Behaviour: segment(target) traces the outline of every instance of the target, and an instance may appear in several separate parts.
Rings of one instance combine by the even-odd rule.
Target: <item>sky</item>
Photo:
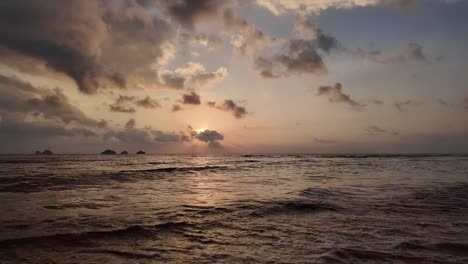
[[[134,152],[141,149],[149,153],[468,153],[468,29],[468,0],[130,0],[2,0],[0,4],[0,153],[32,153],[38,150],[50,149],[58,153],[98,153],[106,149]]]

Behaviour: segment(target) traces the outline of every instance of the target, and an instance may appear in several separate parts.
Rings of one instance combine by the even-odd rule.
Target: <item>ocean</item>
[[[113,155],[0,155],[0,263],[468,263],[468,156],[406,155]]]

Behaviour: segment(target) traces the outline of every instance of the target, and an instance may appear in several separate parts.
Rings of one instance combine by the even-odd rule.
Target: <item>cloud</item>
[[[199,132],[195,133],[194,138],[204,142],[211,142],[224,139],[224,136],[216,131],[212,130],[206,130]]]
[[[50,75],[61,73],[71,78],[82,92],[90,94],[96,93],[98,89],[108,87],[126,87],[129,80],[140,73],[144,69],[149,70],[151,65],[164,57],[167,50],[165,47],[171,42],[174,34],[172,29],[166,21],[158,17],[133,1],[120,2],[115,0],[111,2],[71,0],[67,1],[40,0],[36,1],[19,0],[17,1],[1,1],[0,6],[0,46],[2,58],[2,62],[31,71],[39,67],[48,69]],[[25,66],[24,62],[33,63]]]
[[[124,125],[124,129],[113,128],[108,126],[104,120],[98,121],[88,117],[76,107],[71,104],[66,96],[58,89],[51,90],[43,88],[39,88],[15,78],[0,76],[0,146],[5,147],[14,152],[18,147],[23,151],[35,146],[54,143],[56,139],[63,143],[68,139],[73,139],[74,144],[80,144],[84,138],[92,138],[94,145],[103,143],[101,140],[124,144],[137,144],[134,146],[150,146],[154,144],[181,143],[191,141],[195,139],[207,143],[209,147],[220,147],[220,134],[215,131],[198,132],[192,131],[188,132],[169,132],[148,128],[142,129],[136,128],[136,119],[129,119]],[[120,95],[116,100],[117,105],[132,103],[144,105],[150,104],[148,98],[140,98],[132,96]]]
[[[166,87],[174,89],[184,89],[185,87],[186,77],[180,76],[166,71],[164,72],[159,73],[159,79]]]
[[[193,62],[189,62],[172,71],[166,70],[161,70],[159,73],[159,79],[162,84],[169,88],[176,89],[196,88],[203,86],[208,86],[219,81],[223,80],[227,75],[227,69],[223,67],[218,68],[215,72],[210,72],[206,71],[205,67],[199,63]]]
[[[39,139],[61,137],[73,137],[77,136],[92,137],[97,135],[94,131],[84,128],[67,128],[62,125],[58,125],[51,122],[27,121],[19,116],[13,115],[7,115],[3,114],[0,123],[0,136],[1,140],[18,142],[20,140],[26,140],[30,141],[35,139]]]
[[[217,70],[213,72],[206,72],[197,74],[192,76],[191,81],[194,87],[198,87],[207,86],[211,85],[211,84],[224,79],[227,75],[227,69],[223,67],[222,67]]]
[[[188,42],[193,45],[205,47],[208,51],[214,51],[218,49],[223,46],[224,42],[223,38],[219,36],[214,34],[204,33],[182,33],[180,37],[181,44],[182,43],[186,43]]]
[[[166,9],[170,16],[177,20],[180,24],[189,29],[193,29],[198,22],[214,17],[221,8],[225,1],[213,0],[199,0],[195,1],[189,0],[180,0],[176,1],[169,1],[161,2],[163,7]]]
[[[380,0],[350,0],[348,1],[336,0],[274,0],[256,0],[256,4],[268,10],[274,14],[279,15],[285,13],[286,11],[311,12],[316,13],[320,12],[329,8],[335,8],[339,9],[368,6],[377,4]]]
[[[137,110],[133,107],[127,107],[119,105],[110,105],[110,110],[111,112],[126,113],[135,113],[136,111]]]
[[[96,127],[104,126],[102,122],[89,118],[77,107],[71,104],[68,99],[59,88],[51,90],[38,88],[20,80],[12,77],[8,77],[0,75],[0,112],[17,113],[23,113],[42,118],[58,120],[66,124],[73,123],[87,126]]]
[[[408,43],[404,51],[400,54],[394,56],[383,58],[382,57],[383,52],[377,49],[373,49],[367,51],[360,48],[353,52],[353,56],[357,58],[366,59],[376,63],[385,64],[403,64],[411,62],[429,63],[431,61],[426,54],[424,50],[422,45],[417,43]],[[443,56],[438,56],[432,61],[439,62],[443,60]]]
[[[131,129],[135,128],[136,124],[136,123],[135,119],[129,119],[127,123],[125,124],[125,128],[127,129]]]
[[[328,72],[321,56],[317,51],[316,47],[312,42],[300,39],[293,39],[288,41],[287,50],[285,53],[276,54],[271,56],[260,56],[255,59],[254,67],[263,78],[273,78],[288,77],[292,75],[305,74],[322,74]]]
[[[240,106],[230,99],[225,99],[222,104],[218,106],[215,101],[211,101],[207,102],[207,106],[221,110],[226,112],[230,112],[234,115],[233,116],[239,119],[245,117],[248,113],[245,107]]]
[[[359,103],[354,100],[348,95],[343,93],[342,91],[342,87],[341,83],[337,83],[333,86],[321,86],[317,88],[316,95],[319,96],[326,96],[331,103],[343,103],[347,104],[357,110],[362,110],[362,109],[365,105]]]
[[[418,3],[425,2],[420,0],[255,0],[255,2],[258,6],[262,7],[276,15],[280,15],[291,11],[303,13],[319,13],[328,9],[349,9],[358,7],[375,6],[383,6],[393,8],[406,8]],[[450,3],[455,1],[443,1],[446,3]]]
[[[184,94],[182,98],[182,102],[183,104],[200,105],[201,103],[200,96],[194,92],[189,93],[191,94]]]
[[[398,9],[401,9],[410,7],[416,4],[422,2],[421,0],[381,0],[382,3],[387,6],[390,7]]]
[[[136,100],[136,105],[147,109],[153,109],[161,107],[161,106],[157,100],[153,99],[148,96],[147,96],[144,98]]]
[[[408,107],[414,106],[418,106],[422,104],[422,102],[420,102],[412,100],[405,100],[403,101],[396,101],[394,104],[394,105],[399,112],[406,112]]]
[[[423,48],[420,44],[416,43],[409,43],[407,49],[407,57],[416,61],[428,62],[427,56],[424,54],[423,50]]]
[[[333,140],[319,138],[315,138],[313,139],[315,143],[322,144],[336,144],[337,142]]]
[[[329,54],[334,50],[342,50],[336,38],[325,33],[313,23],[312,23],[308,17],[302,14],[297,14],[294,18],[294,31],[292,36],[288,39],[281,41],[281,46],[274,52],[268,55],[269,49],[265,50],[254,59],[254,67],[263,78],[274,78],[289,77],[293,75],[310,74],[327,74],[327,68],[322,58],[323,54]]]
[[[218,132],[214,130],[195,131],[190,125],[186,132],[182,131],[176,132],[166,132],[159,130],[154,130],[150,128],[140,129],[135,127],[136,123],[134,119],[130,119],[125,126],[125,129],[121,130],[110,130],[103,135],[104,140],[112,140],[124,143],[133,144],[142,144],[146,145],[157,144],[178,143],[191,142],[192,140],[196,140],[207,143],[209,148],[217,148],[222,147],[220,143],[224,138],[224,136]]]
[[[382,105],[385,103],[381,100],[377,99],[373,99],[369,100],[370,103],[376,105]]]
[[[366,133],[371,136],[389,135],[393,135],[394,136],[399,135],[399,133],[394,131],[389,131],[378,126],[374,125],[372,126],[368,126],[370,127],[366,128]]]
[[[329,53],[334,49],[339,49],[339,44],[336,38],[332,36],[326,34],[319,28],[318,28],[316,24],[312,23],[310,19],[307,16],[303,15],[296,14],[294,23],[296,34],[303,39],[311,39],[315,41],[317,48]]]
[[[147,96],[143,98],[140,98],[136,96],[119,95],[119,96],[113,104],[109,105],[111,111],[113,112],[128,113],[132,113],[136,112],[135,106],[147,109],[154,109],[162,107],[158,101]]]
[[[266,34],[260,29],[255,25],[240,17],[230,8],[224,10],[223,16],[224,24],[227,30],[226,34],[229,36],[231,44],[242,54],[246,54],[250,51],[261,48],[264,48],[273,44],[276,42],[276,39]]]
[[[140,129],[135,127],[136,123],[134,119],[130,119],[127,123],[124,130],[111,130],[107,132],[103,135],[103,139],[107,141],[114,140],[122,143],[133,144],[141,144],[148,147],[154,144],[181,143],[186,141],[186,135],[182,132],[177,133],[175,132],[166,132],[158,130],[148,129]]]
[[[183,110],[183,109],[179,104],[175,104],[172,106],[172,110],[170,111],[174,112],[177,112]]]
[[[208,143],[208,147],[213,148],[221,148],[222,146],[219,141],[220,141],[224,140],[224,136],[218,132],[214,130],[209,130],[207,129],[199,132],[195,131],[189,126],[190,133],[191,137],[198,140],[203,142]]]
[[[466,110],[468,110],[468,97],[465,98],[460,100],[459,102],[455,103],[450,103],[441,98],[440,98],[437,100],[439,104],[449,107],[454,108],[458,108]]]

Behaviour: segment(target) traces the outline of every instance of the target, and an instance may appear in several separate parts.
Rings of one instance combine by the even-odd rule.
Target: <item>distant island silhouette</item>
[[[37,155],[50,155],[54,154],[53,152],[47,149],[45,150],[42,152],[41,153],[38,149],[35,153]]]
[[[100,153],[103,155],[113,155],[118,154],[114,151],[109,149],[107,150],[106,150]]]
[[[100,153],[103,155],[116,155],[117,153],[116,151],[109,149],[106,150]],[[120,155],[128,155],[129,153],[129,152],[125,150],[121,152],[120,151]],[[136,154],[146,154],[146,152],[139,150],[141,151],[136,152]]]

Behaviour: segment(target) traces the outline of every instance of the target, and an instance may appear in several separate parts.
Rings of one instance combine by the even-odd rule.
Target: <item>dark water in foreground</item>
[[[464,263],[468,263],[468,157],[454,156],[347,156],[279,155],[183,156],[179,155],[111,156],[86,155],[54,156],[25,156],[0,156],[0,263]]]

